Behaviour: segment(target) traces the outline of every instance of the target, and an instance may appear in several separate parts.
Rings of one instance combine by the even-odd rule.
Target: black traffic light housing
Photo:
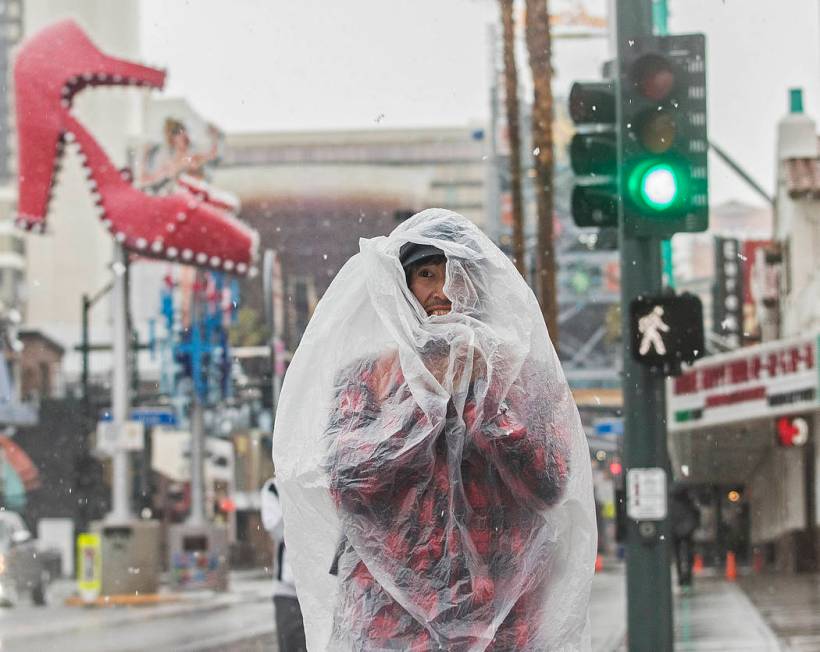
[[[705,64],[705,39],[701,33],[665,36],[648,36],[632,41],[619,60],[618,145],[619,177],[625,234],[632,237],[669,237],[675,233],[704,231],[708,226],[708,189]]]
[[[570,116],[578,128],[570,143],[570,155],[571,167],[577,178],[571,197],[571,212],[576,225],[580,227],[615,227],[618,222],[617,161],[617,138],[615,129],[617,90],[613,79],[593,82],[575,82],[570,92],[569,105]]]

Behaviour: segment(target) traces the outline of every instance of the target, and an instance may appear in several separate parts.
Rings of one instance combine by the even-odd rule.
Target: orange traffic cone
[[[692,571],[694,575],[700,575],[702,572],[704,567],[702,554],[696,553],[694,556],[693,562]]]
[[[725,579],[728,581],[735,581],[737,576],[736,561],[736,557],[734,551],[728,551],[726,556],[726,560]]]
[[[594,569],[596,573],[601,572],[603,569],[603,560],[601,555],[597,554],[596,556],[595,565]]]

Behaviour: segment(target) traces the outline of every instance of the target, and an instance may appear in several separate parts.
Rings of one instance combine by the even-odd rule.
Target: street
[[[260,572],[232,572],[231,590],[223,594],[207,591],[179,595],[181,600],[156,606],[89,608],[65,606],[64,600],[73,590],[72,582],[63,581],[55,585],[50,606],[43,609],[25,603],[13,608],[0,610],[0,648],[5,652],[29,651],[92,652],[139,650],[217,652],[277,651],[270,596],[270,580]],[[693,587],[675,590],[675,649],[683,652],[730,651],[744,652],[809,651],[820,649],[820,630],[816,615],[820,609],[820,575],[783,577],[774,575],[744,576],[737,582],[728,582],[715,573],[697,578]],[[626,610],[624,564],[612,561],[594,577],[590,608],[593,652],[620,652],[626,649]]]
[[[39,651],[82,652],[112,650],[124,651],[135,650],[213,651],[236,652],[247,650],[275,650],[273,616],[270,594],[270,579],[259,573],[249,577],[233,572],[230,592],[222,594],[206,591],[181,596],[181,601],[154,606],[95,608],[64,606],[64,599],[72,592],[72,582],[62,582],[54,586],[52,604],[42,609],[25,602],[13,608],[0,609],[0,648],[4,651]]]

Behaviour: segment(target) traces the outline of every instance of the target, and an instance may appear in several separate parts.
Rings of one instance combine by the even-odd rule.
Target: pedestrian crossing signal
[[[684,293],[680,295],[666,295],[649,297],[643,296],[634,299],[630,304],[630,342],[633,358],[641,364],[663,371],[665,375],[679,375],[682,362],[691,363],[704,353],[704,335],[702,306],[699,298],[691,294]]]

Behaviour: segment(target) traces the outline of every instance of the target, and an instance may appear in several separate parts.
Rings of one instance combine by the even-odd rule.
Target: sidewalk
[[[37,636],[59,637],[86,630],[90,620],[109,628],[125,627],[146,621],[160,621],[189,616],[208,618],[210,614],[259,603],[265,604],[266,608],[270,602],[270,574],[264,569],[231,571],[229,590],[225,592],[206,590],[181,591],[173,594],[167,586],[162,586],[159,595],[174,599],[161,600],[154,603],[97,607],[83,607],[70,600],[76,589],[76,582],[72,580],[60,580],[54,583],[50,591],[49,604],[45,609],[32,607],[26,603],[0,612],[1,649],[5,650],[7,645]]]
[[[783,574],[763,574],[741,577],[739,583],[752,602],[780,640],[783,651],[794,652],[807,652],[820,650],[820,574],[787,575]]]
[[[682,590],[676,589],[674,597],[675,607],[675,650],[683,652],[702,652],[715,650],[745,652],[777,652],[782,649],[776,637],[753,604],[738,585],[717,577],[698,577],[692,586]]]
[[[782,646],[757,609],[739,586],[716,577],[698,577],[692,587],[681,590],[676,587],[674,593],[675,652],[741,652],[775,652],[791,649]],[[596,575],[593,581],[590,615],[592,626],[592,651],[597,652],[619,652],[626,649],[626,606],[624,565],[618,564]]]

